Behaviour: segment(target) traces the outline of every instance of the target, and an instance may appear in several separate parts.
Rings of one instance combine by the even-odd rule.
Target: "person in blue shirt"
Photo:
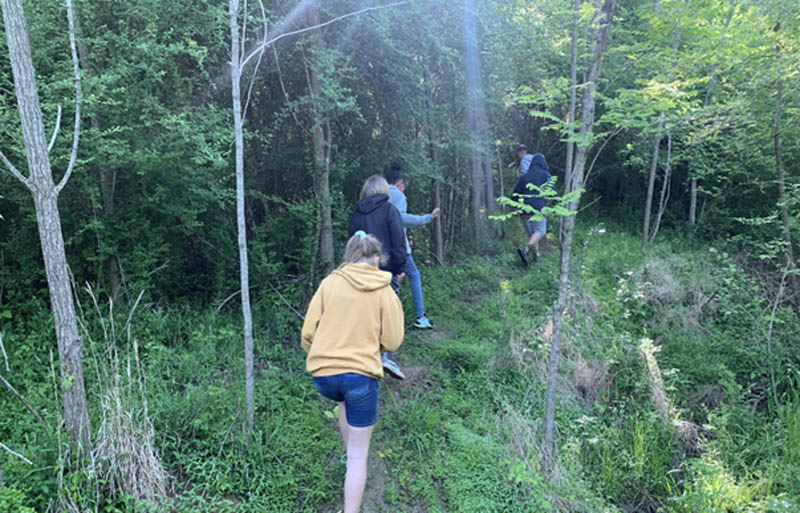
[[[528,184],[532,184],[538,187],[542,187],[550,181],[551,177],[544,155],[539,152],[531,156],[529,167],[525,169],[525,173],[520,176],[512,195],[522,199],[534,212],[526,212],[520,215],[522,223],[529,238],[526,245],[517,250],[523,263],[526,267],[530,261],[529,252],[530,245],[534,247],[534,261],[539,261],[539,242],[546,235],[547,221],[546,216],[538,220],[533,219],[534,215],[541,214],[542,210],[547,204],[548,200],[543,196],[534,192],[528,188]]]
[[[409,279],[412,296],[416,313],[415,327],[421,329],[431,329],[435,325],[428,319],[425,309],[422,291],[421,277],[413,259],[407,235],[407,229],[428,224],[440,215],[440,209],[436,208],[430,213],[423,215],[415,215],[407,213],[408,207],[405,193],[406,183],[406,177],[399,164],[393,164],[386,175],[386,179],[390,186],[389,202],[399,211],[404,227],[406,254],[404,270]]]
[[[526,174],[530,167],[532,161],[533,155],[527,153],[527,149],[525,145],[521,144],[517,148],[517,159],[519,162],[519,170],[517,175],[517,179],[521,178],[522,176]]]

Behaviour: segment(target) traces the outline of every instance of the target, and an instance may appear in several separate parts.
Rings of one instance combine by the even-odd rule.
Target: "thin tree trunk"
[[[482,166],[484,171],[485,191],[486,213],[488,215],[493,215],[495,210],[495,202],[496,200],[494,186],[493,168],[490,163],[488,154],[484,151],[482,154]]]
[[[568,122],[572,123],[575,119],[577,99],[577,53],[578,33],[579,13],[582,0],[574,0],[573,5],[574,13],[570,49],[570,96],[568,118]],[[575,142],[568,142],[566,150],[565,183],[565,188],[570,182],[573,165]],[[572,137],[573,133],[573,129],[569,129],[569,136]]]
[[[252,320],[250,300],[249,272],[245,213],[244,154],[243,126],[241,96],[241,68],[239,14],[239,0],[230,0],[229,7],[229,24],[231,36],[231,63],[232,101],[235,141],[235,163],[238,246],[240,265],[240,280],[243,320],[244,324],[245,387],[247,423],[246,428],[248,434],[252,432],[254,424],[254,388],[253,371],[254,365]]]
[[[546,399],[544,455],[544,467],[546,472],[552,473],[554,466],[554,442],[555,398],[558,379],[558,367],[563,316],[567,304],[570,282],[571,254],[575,223],[575,215],[566,218],[564,224],[564,237],[561,250],[559,288],[558,297],[553,309],[553,331],[551,339],[551,352],[549,364]],[[582,102],[582,113],[580,133],[582,139],[588,136],[593,128],[595,108],[595,94],[600,74],[603,54],[605,53],[612,21],[616,10],[616,0],[606,0],[601,6],[601,0],[594,0],[595,11],[594,20],[594,30],[595,40],[593,48],[591,65]],[[569,190],[577,190],[582,183],[589,146],[579,146],[577,150]],[[576,199],[569,204],[569,210],[577,212],[580,200]]]
[[[664,124],[663,112],[662,116],[659,120],[656,134],[653,145],[650,170],[648,184],[646,199],[646,203],[643,222],[642,243],[642,248],[646,247],[649,239],[650,231],[650,220],[655,182],[660,146]]]
[[[662,111],[659,121],[651,159],[651,164],[646,201],[646,206],[644,214],[642,241],[643,248],[647,246],[648,240],[651,240],[650,234],[651,230],[650,225],[650,219],[651,213],[655,179],[658,163],[660,145],[662,138],[665,121],[665,113]],[[672,48],[674,54],[678,49],[680,40],[682,36],[681,32],[677,32],[675,36]],[[658,14],[659,5],[660,4],[656,3],[656,11]]]
[[[568,122],[572,124],[575,120],[577,100],[577,60],[578,30],[580,6],[583,0],[573,0],[573,21],[570,49],[570,98],[568,116]],[[574,163],[574,156],[575,142],[567,142],[565,169],[564,194],[568,193],[571,182],[571,176]],[[564,235],[564,220],[563,216],[559,221],[559,241],[563,241]],[[568,133],[569,138],[574,137],[574,130],[570,127]]]
[[[500,197],[505,197],[504,172],[504,166],[500,154],[499,146],[495,146],[495,157],[498,167],[499,183],[500,191]],[[502,241],[506,238],[505,221],[502,219],[500,223],[501,227],[501,233],[500,237]],[[501,205],[501,214],[505,214],[506,209],[504,205]]]
[[[437,263],[440,265],[444,265],[444,251],[443,228],[443,216],[441,215],[434,220],[434,244]],[[434,207],[442,210],[441,185],[441,181],[438,177],[434,179]],[[433,164],[438,171],[439,167],[440,151],[438,147],[432,143],[430,151]]]
[[[654,223],[650,239],[651,244],[657,235],[660,228],[660,224],[669,198],[671,174],[671,153],[672,145],[671,132],[667,130],[667,152],[666,161],[664,165],[664,176],[660,195],[658,211]]]
[[[438,265],[444,265],[444,258],[445,254],[444,249],[443,223],[444,219],[442,214],[434,220],[435,248]],[[442,208],[441,187],[441,181],[436,178],[434,187],[435,199],[435,208]]]
[[[88,449],[91,441],[91,429],[89,421],[82,362],[82,342],[79,335],[57,202],[59,192],[66,184],[72,171],[77,155],[81,99],[79,65],[75,44],[74,21],[71,0],[66,1],[70,33],[70,41],[76,89],[76,114],[72,156],[66,173],[58,185],[54,183],[47,142],[44,130],[27,29],[21,0],[2,0],[4,23],[30,177],[25,178],[3,158],[11,170],[31,191],[34,203],[58,346],[66,428],[72,440]]]
[[[320,255],[323,272],[325,275],[332,270],[334,265],[334,257],[333,234],[329,177],[329,151],[331,144],[329,130],[325,130],[329,122],[326,115],[320,112],[319,101],[321,93],[320,72],[312,63],[308,70],[309,85],[312,102],[312,115],[316,118],[313,122],[314,173],[313,177],[315,194],[317,199],[318,213],[318,221],[320,225]],[[309,19],[312,26],[319,25],[319,9],[317,5],[312,5],[310,9]],[[318,44],[323,44],[321,40]]]
[[[485,148],[487,141],[487,122],[483,97],[480,56],[477,34],[477,0],[466,0],[464,11],[464,22],[466,46],[465,50],[467,95],[467,110],[468,124],[472,149],[471,178],[471,185],[472,193],[470,207],[476,248],[480,246],[484,238],[485,225],[481,207],[485,205],[486,187],[485,181],[486,175],[485,167],[486,163]]]
[[[789,218],[788,208],[785,202],[785,171],[782,157],[781,138],[782,99],[783,97],[783,82],[780,69],[779,71],[777,80],[776,103],[773,136],[776,170],[776,177],[778,188],[778,202],[783,229],[783,235],[786,246],[786,256],[788,268],[792,268],[794,264],[792,241]],[[779,44],[776,44],[776,57],[780,59],[780,49]]]

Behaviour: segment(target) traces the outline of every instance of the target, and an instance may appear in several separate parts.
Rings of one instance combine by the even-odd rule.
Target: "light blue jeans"
[[[418,269],[416,266],[411,254],[409,253],[406,258],[405,272],[409,281],[414,305],[417,317],[421,317],[426,314],[423,299],[421,281],[421,277]]]

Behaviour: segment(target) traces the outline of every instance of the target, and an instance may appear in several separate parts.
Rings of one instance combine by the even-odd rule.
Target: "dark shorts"
[[[332,400],[345,403],[346,417],[348,425],[355,427],[367,427],[376,423],[377,419],[379,380],[356,373],[345,373],[336,375],[312,378],[319,393],[325,397]]]

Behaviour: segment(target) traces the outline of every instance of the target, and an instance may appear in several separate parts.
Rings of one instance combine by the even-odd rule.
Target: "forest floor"
[[[524,270],[510,242],[499,243],[481,257],[464,257],[447,267],[422,267],[426,306],[437,327],[429,332],[410,329],[396,357],[408,376],[403,382],[386,377],[381,384],[379,415],[371,446],[364,511],[368,513],[576,512],[703,513],[798,511],[800,490],[800,373],[796,369],[798,323],[791,309],[770,309],[768,291],[759,293],[733,256],[679,237],[666,238],[644,254],[637,236],[597,224],[582,227],[576,241],[573,281],[565,322],[557,410],[557,471],[553,480],[545,479],[540,469],[548,346],[543,336],[557,292],[558,252],[553,241],[539,262]],[[135,511],[336,513],[342,506],[343,452],[333,403],[318,396],[304,368],[304,356],[299,347],[299,320],[278,297],[256,303],[256,428],[251,440],[242,433],[243,413],[241,335],[235,314],[149,308],[135,314],[131,338],[137,340],[154,432],[152,443],[172,479],[171,498],[157,506],[140,503]],[[32,419],[13,401],[0,405],[14,414],[0,417],[0,438],[41,464],[33,468],[0,454],[5,486],[0,491],[0,513],[26,506],[42,511],[52,504],[59,466],[57,456]],[[43,333],[34,330],[6,337],[6,348],[13,348],[11,375],[31,403],[40,405],[50,421],[59,408],[54,401],[48,362],[37,351]],[[71,480],[64,489],[76,503],[93,504],[100,484],[88,478]],[[91,342],[86,353],[90,390],[98,397],[103,343]],[[131,511],[124,496],[97,504],[101,511]],[[408,289],[401,293],[406,312],[413,312]],[[653,400],[656,380],[663,401]],[[127,356],[125,339],[118,346]]]

